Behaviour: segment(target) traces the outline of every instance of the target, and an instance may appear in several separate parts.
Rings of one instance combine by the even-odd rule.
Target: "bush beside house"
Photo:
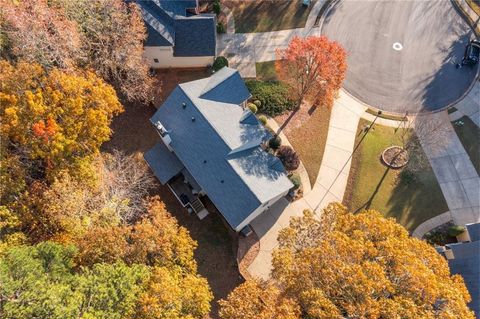
[[[269,147],[274,150],[277,150],[281,145],[282,141],[280,137],[281,136],[275,135],[269,140]]]
[[[300,164],[300,161],[298,155],[293,149],[293,148],[289,146],[283,145],[278,148],[277,155],[282,162],[285,167],[288,171],[292,171],[298,168]]]
[[[212,66],[212,67],[215,72],[221,69],[226,66],[227,68],[229,65],[228,61],[225,57],[221,56],[218,56],[215,60]]]
[[[258,116],[258,119],[261,124],[265,126],[267,123],[267,117],[265,115],[262,115]]]
[[[272,116],[280,115],[281,114],[288,110],[292,110],[295,106],[295,101],[289,97],[287,86],[279,82],[266,82],[254,80],[250,80],[245,82],[252,96],[252,98],[258,105],[258,111],[267,115]]]
[[[300,188],[301,184],[301,179],[299,175],[295,173],[294,173],[290,175],[289,174],[289,178],[293,185],[294,185],[293,190],[296,190]]]

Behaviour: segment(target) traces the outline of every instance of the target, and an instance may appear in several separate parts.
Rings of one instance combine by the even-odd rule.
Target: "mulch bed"
[[[395,169],[400,168],[404,166],[408,163],[409,156],[408,155],[408,151],[398,146],[393,146],[384,150],[382,154],[382,161],[385,165]]]
[[[257,234],[254,232],[247,237],[240,236],[238,240],[237,261],[240,273],[245,279],[251,279],[251,275],[248,272],[248,268],[253,261],[257,256],[259,252],[260,248],[260,243]]]

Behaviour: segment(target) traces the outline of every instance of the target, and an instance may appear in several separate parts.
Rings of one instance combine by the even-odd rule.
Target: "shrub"
[[[284,165],[287,170],[291,171],[297,169],[300,163],[300,162],[299,158],[297,154],[290,146],[287,146],[283,145],[285,146],[280,146],[277,152],[277,155]]]
[[[458,225],[454,225],[450,227],[449,228],[447,232],[449,236],[454,237],[455,237],[461,234],[465,231],[465,228],[462,226]]]
[[[220,2],[219,0],[215,0],[213,3],[213,7],[212,9],[214,13],[218,16],[220,14],[221,10]]]
[[[275,134],[269,141],[269,147],[275,150],[277,150],[281,145],[282,140],[281,140],[280,136],[279,136]]]
[[[280,82],[272,81],[268,82],[253,80],[248,80],[246,84],[254,100],[258,100],[260,102],[257,106],[259,111],[270,116],[275,116],[283,113],[288,110],[292,110],[295,106],[295,101],[289,97],[288,87]]]
[[[255,114],[255,112],[256,114],[258,110],[256,105],[253,103],[248,103],[247,106],[250,110],[251,112]]]
[[[266,129],[272,136],[276,134],[276,132],[268,125],[265,126]]]
[[[294,174],[289,175],[289,178],[293,185],[294,185],[293,189],[295,190],[299,188],[301,185],[301,179],[299,175],[294,173]]]
[[[267,117],[265,115],[262,115],[258,116],[258,119],[261,124],[265,126],[267,123]]]
[[[218,56],[215,60],[212,67],[215,72],[226,66],[228,67],[228,61],[225,57],[221,56]]]
[[[224,33],[226,32],[225,27],[221,22],[218,22],[217,24],[216,31],[217,29],[217,33]]]
[[[253,102],[257,107],[257,108],[261,107],[262,104],[260,100],[256,100]]]

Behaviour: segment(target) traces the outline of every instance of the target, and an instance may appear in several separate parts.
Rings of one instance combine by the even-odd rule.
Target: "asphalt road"
[[[453,7],[449,0],[409,1],[390,1],[384,0],[374,1],[340,0],[326,14],[321,33],[341,43],[348,51],[348,69],[344,87],[353,96],[370,105],[384,110],[399,113],[439,110],[456,101],[466,92],[474,80],[478,66],[457,69],[456,65],[462,58],[467,44],[474,36],[470,28]]]

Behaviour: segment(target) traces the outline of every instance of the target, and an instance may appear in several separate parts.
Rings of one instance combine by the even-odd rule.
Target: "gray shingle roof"
[[[460,274],[463,278],[472,299],[468,306],[475,312],[476,317],[480,319],[480,223],[475,223],[471,224],[467,224],[466,227],[469,233],[471,242],[465,242],[445,245],[446,247],[452,250],[455,259],[448,259],[448,263],[451,271],[454,274]]]
[[[480,241],[475,241],[448,246],[453,250],[453,252],[455,259],[448,260],[448,262],[450,269],[453,274],[460,274],[463,278],[472,299],[472,300],[469,306],[475,313],[477,318],[480,318]]]
[[[215,56],[216,52],[216,35],[215,16],[203,14],[202,15],[185,18],[175,18],[175,35],[174,56]]]
[[[159,120],[169,132],[172,140],[171,145],[179,159],[205,191],[230,225],[235,228],[263,203],[288,190],[293,186],[289,180],[282,165],[271,155],[263,151],[259,144],[269,138],[270,134],[264,128],[255,118],[250,117],[248,122],[240,123],[245,116],[245,112],[238,104],[238,92],[247,92],[243,97],[248,98],[248,90],[236,71],[227,68],[222,72],[218,72],[209,78],[181,84],[175,89],[151,119],[152,124]],[[223,81],[230,81],[229,85],[222,88],[218,93],[224,96],[224,102],[208,100],[202,94],[206,89],[210,92],[223,83]],[[182,103],[186,103],[186,108],[182,108]],[[217,85],[209,85],[214,81]]]
[[[148,36],[145,42],[145,46],[173,46],[174,50],[174,56],[214,56],[216,52],[216,24],[215,15],[208,14],[192,15],[187,13],[187,9],[196,7],[196,1],[186,0],[135,0],[140,8],[147,27]]]
[[[176,155],[169,151],[163,142],[158,142],[154,147],[144,154],[145,159],[159,181],[163,184],[167,183],[170,179],[179,173],[184,167]]]

